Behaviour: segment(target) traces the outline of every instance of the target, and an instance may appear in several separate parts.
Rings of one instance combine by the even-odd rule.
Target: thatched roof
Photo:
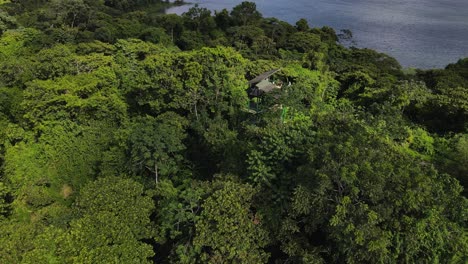
[[[265,80],[280,70],[281,69],[275,69],[261,74],[248,82],[250,83],[248,84],[253,85],[259,83],[264,80]]]
[[[268,93],[272,91],[274,89],[278,87],[274,84],[266,80],[263,80],[257,84],[256,85],[257,88],[266,93]]]
[[[282,87],[270,82],[267,80],[262,80],[262,81],[256,84],[257,85],[252,85],[248,90],[248,92],[249,96],[254,97],[258,97],[264,94],[269,93],[276,89],[280,89]]]

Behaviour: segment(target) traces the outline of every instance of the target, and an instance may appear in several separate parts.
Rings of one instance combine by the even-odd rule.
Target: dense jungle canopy
[[[0,263],[407,263],[466,263],[468,259],[467,213],[468,159],[468,58],[449,65],[444,69],[423,70],[402,68],[395,59],[379,52],[341,45],[352,35],[348,31],[338,32],[329,27],[315,28],[303,19],[292,25],[274,18],[264,18],[252,2],[244,2],[233,9],[215,12],[196,6],[182,15],[166,15],[163,11],[170,3],[158,0],[13,0],[0,3]],[[248,92],[250,79],[274,69],[281,69],[269,78],[282,88],[253,97]]]

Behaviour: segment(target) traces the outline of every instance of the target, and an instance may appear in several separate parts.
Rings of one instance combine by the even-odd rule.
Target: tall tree
[[[201,251],[201,261],[208,263],[223,263],[227,262],[236,263],[265,263],[269,257],[262,248],[268,244],[268,237],[266,232],[262,227],[261,217],[251,210],[251,203],[252,199],[255,194],[255,190],[249,185],[236,183],[231,181],[222,182],[214,183],[214,192],[205,201],[202,206],[203,210],[199,219],[196,224],[196,228],[197,232],[193,242],[196,249]]]
[[[257,11],[256,4],[253,2],[249,2],[245,1],[240,4],[234,7],[231,12],[231,16],[233,19],[234,23],[241,26],[254,25],[259,22],[262,17],[261,13]]]
[[[130,179],[115,177],[105,177],[90,183],[81,190],[80,198],[76,203],[76,208],[81,217],[71,222],[70,230],[64,234],[61,242],[59,254],[63,256],[66,262],[79,263],[149,263],[154,254],[152,246],[142,241],[151,239],[154,233],[150,220],[150,216],[154,210],[154,205],[152,199],[144,194],[143,186]]]
[[[146,175],[151,175],[157,184],[162,178],[178,176],[176,175],[183,167],[184,158],[181,151],[185,150],[185,146],[183,142],[187,135],[185,130],[188,124],[186,119],[172,112],[167,112],[155,118],[148,116],[136,119],[130,133],[128,142],[129,146],[132,168],[135,174]]]

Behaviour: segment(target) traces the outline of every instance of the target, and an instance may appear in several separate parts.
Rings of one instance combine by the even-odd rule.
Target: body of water
[[[331,26],[337,30],[344,29],[349,29],[353,32],[354,40],[358,47],[365,47],[386,53],[396,58],[404,67],[431,68],[441,68],[464,57],[468,57],[468,0],[288,0],[256,0],[257,8],[265,17],[275,17],[293,24],[301,18],[307,19],[312,27]],[[194,0],[190,1],[212,10],[231,9],[242,2],[242,0]],[[186,5],[168,9],[167,12],[180,14],[187,11],[191,6]]]

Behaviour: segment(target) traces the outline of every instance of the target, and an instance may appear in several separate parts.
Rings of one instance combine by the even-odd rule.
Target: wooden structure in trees
[[[260,107],[262,100],[263,95],[267,94],[271,92],[282,88],[282,82],[280,81],[276,83],[270,80],[270,77],[281,70],[279,69],[274,69],[267,72],[264,72],[248,82],[249,88],[248,86],[247,92],[249,99],[249,108],[248,112],[255,113],[261,112]]]
[[[281,70],[279,69],[275,69],[261,74],[248,82],[249,84],[248,94],[250,99],[262,96],[263,94],[271,92],[276,89],[281,89],[281,85],[270,81],[270,77],[279,71]]]
[[[267,94],[275,90],[279,90],[283,87],[283,83],[281,80],[276,82],[270,80],[270,77],[282,69],[274,69],[267,72],[261,74],[256,77],[248,82],[249,86],[247,92],[249,97],[249,101],[248,112],[255,114],[262,112],[262,108],[260,106],[262,102],[263,95]],[[288,107],[284,107],[280,104],[275,104],[272,108],[281,109],[281,119],[283,123],[288,111]],[[272,97],[279,99],[280,95],[277,94]],[[288,84],[291,85],[291,83]]]

